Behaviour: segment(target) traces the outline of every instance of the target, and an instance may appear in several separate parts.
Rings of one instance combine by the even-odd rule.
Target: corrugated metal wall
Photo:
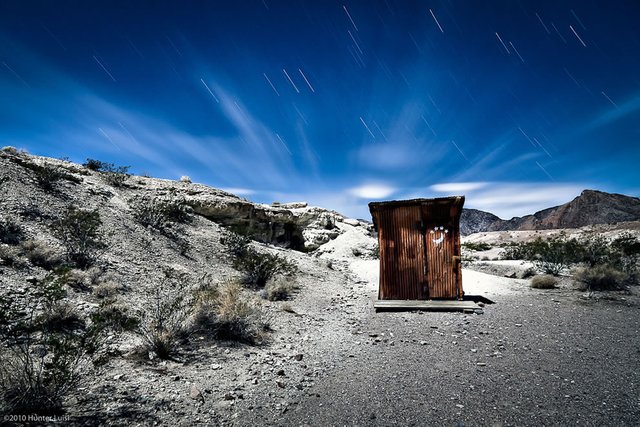
[[[437,199],[420,199],[408,201],[373,203],[369,205],[376,226],[378,230],[380,250],[380,276],[379,299],[406,299],[417,300],[435,298],[461,298],[463,294],[461,280],[459,230],[459,219],[465,197],[453,197]]]

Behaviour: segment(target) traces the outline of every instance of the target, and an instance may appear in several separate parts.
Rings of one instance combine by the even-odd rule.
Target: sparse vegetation
[[[169,198],[152,198],[132,199],[130,202],[134,218],[142,225],[162,231],[167,229],[176,223],[186,223],[190,221],[189,209],[184,198],[178,198],[173,197]]]
[[[629,275],[611,266],[605,265],[597,265],[592,267],[582,267],[577,269],[573,275],[576,280],[583,285],[584,290],[595,291],[620,290],[624,288],[629,279]]]
[[[131,175],[128,173],[130,166],[117,166],[113,163],[103,162],[99,160],[88,158],[83,165],[86,168],[97,172],[101,172],[106,182],[115,187],[122,187],[128,178]]]
[[[51,415],[63,412],[63,404],[65,396],[77,387],[88,368],[89,354],[94,351],[99,343],[99,335],[95,329],[88,328],[77,312],[63,299],[65,294],[61,280],[54,274],[49,274],[45,279],[32,281],[24,298],[10,297],[0,297],[0,336],[2,344],[0,351],[0,412],[15,414],[42,414]]]
[[[61,242],[65,248],[67,253],[67,259],[79,268],[84,269],[94,264],[102,253],[106,246],[103,240],[103,235],[100,229],[102,223],[98,210],[82,210],[71,206],[66,212],[62,218],[54,222],[52,226],[52,232]]]
[[[582,251],[580,243],[575,239],[567,239],[562,235],[545,240],[538,238],[532,242],[520,243],[515,243],[506,247],[502,256],[503,259],[516,259],[532,261],[537,269],[547,274],[558,275],[566,268],[582,259]]]
[[[482,242],[466,242],[461,244],[462,247],[469,250],[474,251],[484,251],[489,250],[493,247],[492,246],[486,243]]]
[[[548,274],[542,275],[537,275],[532,278],[530,284],[532,288],[541,289],[552,289],[557,286],[558,280],[555,276]]]
[[[264,315],[258,304],[247,297],[243,292],[242,286],[236,281],[229,281],[224,283],[216,285],[207,284],[202,286],[196,293],[196,300],[194,322],[195,326],[199,332],[208,334],[217,339],[244,342],[250,344],[256,344],[262,342],[265,333],[268,329],[268,324],[265,320]]]
[[[62,256],[55,251],[56,250],[42,241],[30,239],[25,241],[21,245],[21,254],[25,256],[32,265],[40,267],[46,270],[52,270],[60,266],[63,261]]]
[[[130,313],[127,307],[117,302],[116,298],[111,298],[109,299],[105,299],[100,305],[97,310],[91,313],[90,318],[93,324],[98,328],[102,330],[112,330],[117,332],[128,331],[136,331],[140,325],[140,319]]]
[[[0,219],[0,242],[11,245],[17,245],[21,243],[25,238],[25,234],[21,226],[15,222],[9,219]]]
[[[288,300],[293,292],[300,287],[290,278],[279,277],[268,282],[264,289],[263,297],[271,301],[279,301]]]
[[[269,253],[261,253],[249,246],[250,239],[234,233],[232,233],[222,239],[221,242],[226,245],[233,259],[234,267],[242,272],[242,283],[248,287],[254,289],[260,289],[264,288],[270,279],[280,276],[291,276],[296,272],[297,268],[293,263],[280,256]]]
[[[144,349],[162,359],[169,359],[176,354],[179,342],[189,331],[189,322],[192,306],[192,301],[184,291],[186,284],[184,277],[174,272],[166,270],[163,279],[152,290],[141,312],[139,325],[136,331],[144,340]]]

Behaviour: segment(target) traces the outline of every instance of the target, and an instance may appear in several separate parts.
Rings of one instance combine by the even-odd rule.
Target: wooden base
[[[376,300],[374,303],[374,308],[378,311],[406,311],[414,310],[437,311],[468,311],[472,312],[476,310],[480,310],[483,308],[473,301],[445,300]]]

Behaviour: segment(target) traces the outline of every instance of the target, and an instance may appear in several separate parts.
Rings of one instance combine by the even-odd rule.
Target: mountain
[[[472,209],[463,211],[461,219],[461,232],[464,236],[475,232],[490,231],[527,230],[536,230],[566,228],[577,228],[590,225],[640,220],[640,198],[599,191],[586,189],[580,195],[571,201],[562,205],[545,209],[524,217],[515,217],[509,220],[502,220],[489,213]],[[491,218],[497,218],[493,222]]]
[[[496,215],[481,210],[473,209],[463,209],[460,221],[460,233],[466,236],[478,232],[487,231],[493,224],[502,220]]]

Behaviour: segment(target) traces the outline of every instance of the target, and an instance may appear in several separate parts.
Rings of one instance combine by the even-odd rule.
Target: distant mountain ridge
[[[589,225],[640,220],[640,198],[586,189],[578,197],[567,203],[539,211],[531,215],[520,217],[515,217],[509,220],[503,220],[490,213],[474,209],[463,209],[460,228],[463,235],[486,231],[531,230],[566,228],[577,228]]]

